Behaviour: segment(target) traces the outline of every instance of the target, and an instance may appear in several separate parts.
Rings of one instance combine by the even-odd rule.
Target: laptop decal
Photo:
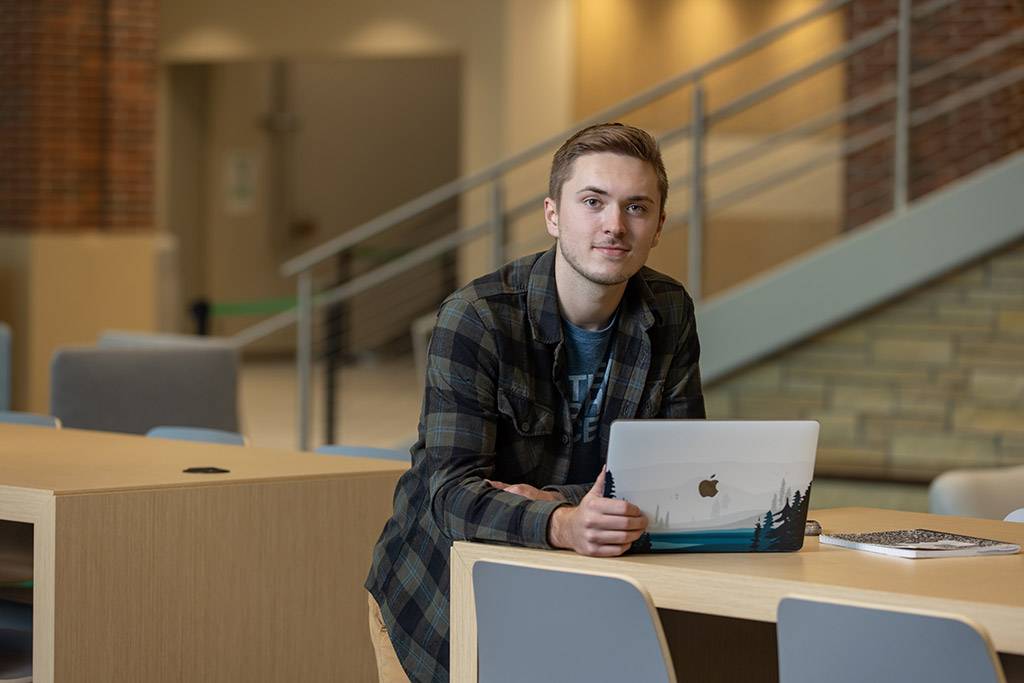
[[[631,421],[613,423],[605,483],[605,495],[630,501],[639,507],[648,518],[648,532],[634,543],[630,552],[787,552],[801,549],[809,505],[818,427],[817,422],[785,422]]]

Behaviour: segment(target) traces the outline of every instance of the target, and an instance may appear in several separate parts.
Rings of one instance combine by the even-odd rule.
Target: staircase
[[[666,239],[685,243],[673,265],[698,303],[703,375],[708,386],[727,379],[752,364],[1024,236],[1024,126],[1006,133],[1012,144],[998,154],[978,157],[987,136],[958,140],[951,127],[973,107],[1015,106],[1019,116],[1024,76],[1024,16],[1020,12],[995,35],[986,35],[935,58],[935,30],[970,13],[972,5],[964,0],[899,1],[899,11],[867,24],[837,48],[715,107],[709,107],[708,84],[715,74],[775,43],[789,39],[800,28],[830,13],[846,12],[852,27],[860,10],[878,0],[830,0],[703,65],[661,83],[503,161],[442,186],[283,264],[282,272],[297,279],[298,307],[267,319],[235,337],[241,346],[296,324],[300,449],[309,446],[311,387],[317,313],[455,253],[474,240],[490,236],[492,265],[547,246],[547,241],[514,241],[514,224],[524,216],[538,213],[547,178],[536,179],[536,192],[515,201],[509,201],[510,174],[548,157],[571,132],[591,123],[622,119],[669,97],[686,97],[689,111],[679,124],[657,132],[670,172],[673,208],[666,223]],[[827,168],[835,169],[844,190],[844,223],[833,240],[726,288],[709,288],[709,221],[728,212]],[[489,195],[489,216],[409,251],[340,284],[321,277],[317,267],[453,199],[468,207],[470,193]],[[832,68],[846,68],[848,97],[839,106],[743,144],[724,144],[712,135],[732,119]],[[857,78],[858,66],[890,55],[893,68],[876,77]],[[965,146],[955,163],[943,157],[949,147]]]

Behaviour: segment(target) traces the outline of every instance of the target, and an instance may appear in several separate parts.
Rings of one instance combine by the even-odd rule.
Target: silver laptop
[[[802,548],[820,424],[810,421],[617,420],[611,426],[604,495],[630,501],[639,507],[649,520],[648,532],[634,543],[631,552],[781,552]]]

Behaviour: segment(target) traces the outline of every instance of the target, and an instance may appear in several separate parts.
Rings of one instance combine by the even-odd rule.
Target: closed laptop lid
[[[648,518],[648,533],[633,545],[633,552],[773,552],[798,550],[802,546],[820,424],[810,421],[618,420],[612,424],[607,458],[606,495],[627,500],[638,506]]]

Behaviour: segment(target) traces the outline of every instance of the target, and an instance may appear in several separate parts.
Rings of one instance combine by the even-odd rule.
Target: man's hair
[[[548,196],[559,205],[562,187],[572,174],[575,160],[581,156],[592,153],[607,152],[629,156],[650,163],[656,173],[660,195],[660,213],[664,213],[668,190],[668,181],[659,146],[652,136],[644,130],[620,123],[602,123],[582,129],[566,140],[554,155],[550,172]]]

